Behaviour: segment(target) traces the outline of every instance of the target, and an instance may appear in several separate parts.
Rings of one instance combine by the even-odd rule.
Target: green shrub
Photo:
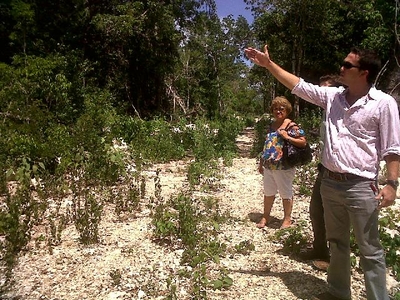
[[[215,280],[211,281],[206,271],[208,262],[212,261],[219,264],[219,257],[226,254],[226,245],[218,241],[217,236],[219,226],[216,222],[219,213],[217,200],[208,198],[199,200],[193,198],[188,194],[181,194],[172,198],[166,203],[160,203],[156,208],[156,212],[153,217],[152,223],[154,227],[154,237],[168,242],[168,244],[174,247],[181,247],[184,249],[181,260],[181,265],[190,265],[193,269],[190,274],[182,273],[181,276],[190,277],[192,285],[191,294],[195,299],[206,299],[207,292],[206,291],[209,287],[216,289],[228,288],[232,283],[226,272],[221,271],[221,276]],[[173,289],[171,292],[173,297]]]
[[[176,236],[179,230],[178,227],[178,213],[172,209],[168,204],[161,204],[156,207],[155,212],[153,216],[152,223],[154,227],[154,231],[153,231],[155,239],[160,240],[167,240],[172,241]]]
[[[290,254],[298,254],[303,247],[307,244],[309,238],[305,235],[305,231],[306,221],[300,221],[294,226],[290,227],[276,231],[273,235],[269,237],[270,240],[276,242],[283,244],[283,252]]]
[[[218,163],[214,160],[195,160],[189,164],[187,176],[188,176],[188,180],[191,186],[199,185],[200,183],[207,184],[207,179],[211,178],[215,178],[219,176],[219,174]],[[205,180],[202,182],[203,178]]]
[[[302,110],[300,115],[296,122],[301,125],[301,126],[304,130],[306,134],[307,140],[310,144],[318,142],[320,138],[320,126],[323,120],[322,119],[322,109],[320,108],[316,108],[312,109],[306,109]]]
[[[113,133],[117,135],[124,141],[130,145],[133,152],[141,156],[145,161],[160,162],[164,162],[176,159],[182,159],[186,154],[193,155],[200,160],[208,160],[221,157],[226,157],[228,162],[236,151],[236,147],[235,140],[238,133],[242,130],[244,123],[241,119],[235,118],[227,118],[212,121],[202,118],[198,119],[193,123],[189,123],[183,119],[178,122],[168,122],[160,118],[149,120],[143,120],[136,118],[124,117],[120,117],[116,122],[117,127],[113,129]]]
[[[230,278],[225,270],[221,270],[219,278],[211,282],[211,285],[212,283],[214,289],[223,290],[223,289],[227,289],[233,285],[233,281],[231,277]]]
[[[79,234],[79,239],[81,243],[86,245],[91,244],[97,243],[100,241],[99,232],[99,227],[101,219],[103,209],[103,205],[101,201],[96,198],[92,191],[88,190],[84,187],[83,189],[78,189],[74,195],[73,202],[75,214],[74,219],[75,226]]]
[[[244,240],[246,241],[241,241],[239,244],[235,245],[235,248],[236,252],[245,255],[249,255],[251,251],[254,251],[255,249],[255,247],[253,243],[249,240]]]
[[[400,219],[398,214],[390,208],[385,208],[387,209],[381,211],[382,216],[379,219],[379,227],[380,241],[384,249],[385,253],[385,258],[386,264],[398,281],[400,280],[400,259],[398,254],[398,250],[400,247],[400,235],[398,234]],[[350,239],[350,247],[352,251],[352,266],[355,267],[357,266],[357,259],[360,255],[360,251],[357,244],[353,230],[351,230]]]
[[[385,251],[386,266],[390,267],[397,280],[400,281],[400,257],[399,253],[400,245],[400,236],[399,232],[400,216],[397,212],[390,208],[387,208],[382,212],[383,216],[379,220],[379,230],[381,243]]]
[[[135,156],[140,156],[144,161],[160,162],[164,162],[176,159],[181,159],[185,154],[185,147],[181,138],[182,132],[179,127],[175,127],[162,119],[156,119],[147,121],[136,118],[125,117],[119,119],[119,128],[113,130],[122,140],[129,144]],[[173,128],[177,128],[175,132]]]
[[[0,234],[5,237],[5,241],[0,243],[0,256],[5,266],[6,278],[9,279],[17,257],[20,251],[24,250],[26,245],[30,242],[33,225],[37,223],[42,216],[42,212],[43,208],[37,200],[33,197],[30,185],[20,183],[16,188],[15,194],[12,195],[7,192],[5,199],[5,209],[0,212]]]
[[[317,160],[310,162],[307,166],[304,166],[296,167],[296,173],[295,177],[294,184],[298,185],[298,190],[301,195],[310,196],[311,196],[312,192],[318,173]]]

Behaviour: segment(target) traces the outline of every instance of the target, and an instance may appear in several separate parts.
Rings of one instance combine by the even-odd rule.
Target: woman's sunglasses
[[[360,66],[356,66],[351,63],[347,61],[343,61],[341,65],[343,67],[346,69],[356,68],[360,69]]]

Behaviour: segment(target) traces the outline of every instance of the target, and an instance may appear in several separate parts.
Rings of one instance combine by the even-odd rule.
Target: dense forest
[[[321,75],[338,73],[340,63],[354,45],[374,49],[381,55],[383,67],[376,81],[378,87],[400,100],[399,0],[243,0],[254,15],[254,22],[250,24],[243,16],[219,18],[214,0],[145,0],[138,1],[118,0],[1,0],[0,5],[0,188],[8,207],[0,212],[0,234],[7,236],[0,249],[8,253],[15,253],[23,249],[29,239],[29,228],[46,206],[30,197],[33,179],[41,189],[39,195],[44,199],[50,194],[61,198],[65,192],[65,185],[71,185],[76,193],[85,191],[83,187],[112,184],[125,172],[125,157],[110,150],[116,144],[129,146],[129,158],[135,160],[137,168],[150,161],[166,161],[183,157],[189,153],[198,159],[191,167],[194,182],[200,173],[209,168],[209,164],[223,152],[227,158],[234,152],[234,138],[241,129],[268,110],[269,103],[275,95],[286,95],[295,106],[295,117],[305,120],[315,117],[318,123],[319,110],[294,97],[264,70],[251,64],[244,56],[244,48],[250,46],[260,48],[267,42],[273,59],[287,70],[316,84]],[[17,195],[10,195],[6,186],[10,181],[19,183]],[[201,134],[190,130],[192,125],[203,130]],[[81,178],[81,183],[71,184],[71,178]]]

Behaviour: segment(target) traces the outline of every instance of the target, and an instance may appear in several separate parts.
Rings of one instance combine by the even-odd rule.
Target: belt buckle
[[[346,174],[344,174],[333,172],[328,170],[329,177],[332,179],[339,181],[346,181],[347,179],[347,178]]]

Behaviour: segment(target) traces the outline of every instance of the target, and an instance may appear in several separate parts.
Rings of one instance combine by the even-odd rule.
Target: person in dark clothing
[[[313,187],[309,209],[313,232],[313,248],[299,254],[300,258],[304,260],[313,260],[313,263],[316,268],[326,271],[329,266],[329,261],[330,257],[328,245],[326,238],[326,233],[324,217],[324,212],[320,190],[322,177],[322,164],[318,163],[318,174]],[[319,84],[321,86],[338,87],[342,85],[338,81],[337,75],[325,75],[320,77]],[[320,129],[320,144],[321,152],[323,152],[325,125],[325,111],[323,114],[323,120]]]

